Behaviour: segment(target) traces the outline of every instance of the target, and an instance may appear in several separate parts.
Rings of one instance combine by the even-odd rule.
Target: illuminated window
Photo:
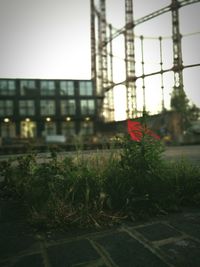
[[[82,100],[80,101],[81,107],[81,114],[84,115],[93,115],[95,112],[95,107],[94,100]]]
[[[41,100],[40,103],[40,109],[41,115],[49,116],[50,115],[55,115],[55,101],[53,100]]]
[[[62,134],[66,136],[71,136],[75,135],[76,132],[75,127],[75,122],[71,121],[65,121],[67,122],[62,122]]]
[[[35,105],[33,100],[20,100],[19,103],[19,114],[23,116],[34,115],[35,115]]]
[[[3,122],[5,123],[1,123],[1,137],[6,138],[12,138],[16,136],[16,127],[15,123],[9,122]]]
[[[93,86],[91,81],[80,81],[79,84],[79,88],[80,92],[79,90],[81,96],[89,96],[93,95]]]
[[[36,89],[36,85],[34,80],[21,80],[20,83],[20,94],[22,95],[26,95],[30,96],[35,95]]]
[[[0,95],[15,95],[16,89],[15,81],[13,80],[0,80]]]
[[[43,80],[45,81],[41,81],[41,95],[55,95],[55,85],[54,81],[49,81]]]
[[[9,100],[0,100],[0,116],[9,116],[13,115],[13,101]]]
[[[26,138],[32,138],[36,137],[36,122],[34,122],[27,118],[27,119],[23,121],[22,120],[20,124],[21,128],[21,137]]]
[[[64,95],[73,96],[74,94],[74,82],[72,81],[60,81],[60,95]]]
[[[83,121],[85,122],[81,122],[81,134],[84,135],[92,135],[94,132],[94,126],[92,121]]]
[[[55,135],[56,133],[56,123],[51,121],[52,122],[45,122],[45,133],[46,137],[48,135]]]
[[[60,108],[61,106],[61,114],[64,115],[75,115],[76,111],[75,102],[75,100],[61,100],[60,104],[61,102]]]

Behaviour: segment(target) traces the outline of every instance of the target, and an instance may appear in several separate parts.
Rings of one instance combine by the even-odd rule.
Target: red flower
[[[128,132],[130,135],[132,140],[137,141],[141,141],[143,133],[142,132],[142,126],[140,122],[128,120],[127,123],[128,128]]]
[[[132,140],[139,142],[142,140],[143,135],[147,134],[147,135],[151,136],[156,139],[160,139],[160,137],[152,131],[149,129],[143,126],[140,122],[128,120],[127,123],[128,132],[130,135]]]
[[[147,129],[146,129],[145,133],[150,136],[151,136],[155,139],[160,139],[160,136],[159,136],[152,131],[153,130]]]

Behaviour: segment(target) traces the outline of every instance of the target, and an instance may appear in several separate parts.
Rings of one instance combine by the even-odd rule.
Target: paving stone
[[[101,258],[100,257],[93,247],[91,245],[89,241],[85,240],[78,240],[71,242],[57,245],[49,247],[47,251],[51,266],[54,267],[61,267],[65,266],[66,267],[70,267],[76,264],[81,263],[92,261],[97,260],[95,259]]]
[[[13,201],[2,201],[1,199],[0,204],[0,222],[7,222],[20,220],[24,220],[25,217],[26,219],[26,207],[24,206],[20,203]]]
[[[6,238],[7,237],[0,238],[0,258],[3,259],[11,255],[16,255],[17,253],[31,249],[35,244],[35,241],[33,237],[31,236],[20,236],[16,237]]]
[[[47,242],[56,242],[56,241],[68,239],[78,237],[85,235],[87,235],[91,233],[94,233],[94,229],[82,229],[70,228],[67,230],[54,230],[43,233],[43,235],[44,237]]]
[[[100,265],[97,263],[96,265],[95,262],[89,262],[91,263],[82,264],[78,264],[71,266],[74,267],[109,267],[106,265]]]
[[[73,267],[109,267],[106,265],[99,265],[98,263],[96,264],[93,262],[89,263],[88,263],[81,265],[83,264],[78,265],[80,264],[76,265],[71,266]]]
[[[166,225],[162,223],[155,223],[157,224],[148,225],[143,227],[137,228],[135,229],[140,233],[147,239],[151,241],[157,241],[165,239],[172,237],[175,237],[180,235],[180,233],[171,227]]]
[[[98,243],[106,250],[114,262],[120,267],[164,267],[168,266],[159,258],[140,243],[135,239],[126,233],[124,232],[119,232],[121,233],[116,233],[97,238],[94,240]]]
[[[28,225],[27,223],[19,221],[20,222],[16,221],[18,222],[1,222],[0,225],[0,230],[1,228],[0,234],[0,238],[2,238],[7,237],[7,238],[11,237],[15,237],[23,235],[26,233],[28,233],[27,234],[32,232],[32,230]]]
[[[108,267],[108,266],[104,264],[102,259],[100,259],[98,260],[86,263],[83,263],[72,265],[72,267]]]
[[[183,218],[185,219],[173,221],[170,223],[176,228],[181,231],[185,232],[187,234],[200,239],[200,216],[193,216],[188,217]]]
[[[10,267],[10,262],[8,261],[1,261],[0,259],[0,266],[3,267]]]
[[[191,239],[184,239],[165,245],[159,248],[168,256],[168,257],[171,262],[172,262],[173,266],[180,267],[199,267],[200,265],[200,243],[197,242]]]
[[[35,254],[33,255],[25,256],[21,258],[13,265],[11,266],[14,267],[43,267],[45,266],[43,262],[43,258],[42,258],[41,254]]]

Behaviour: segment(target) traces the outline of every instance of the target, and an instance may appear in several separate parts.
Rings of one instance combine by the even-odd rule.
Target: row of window
[[[33,100],[19,100],[19,115],[26,116],[32,116],[36,114],[35,101]],[[40,115],[44,116],[48,116],[55,115],[56,113],[56,104],[54,100],[40,100]],[[71,99],[72,100],[60,100],[60,114],[63,115],[75,115],[76,113],[76,104],[75,100]],[[94,115],[95,113],[95,105],[94,100],[90,100],[86,99],[88,100],[80,100],[80,110],[82,115]],[[12,116],[14,113],[14,104],[12,100],[0,100],[0,116]]]
[[[38,89],[36,84],[36,80],[20,80],[20,95],[25,96],[32,96],[37,94]],[[75,93],[75,86],[74,81],[67,81],[62,80],[58,81],[59,85],[58,90],[59,88],[59,94],[65,96],[73,96]],[[16,91],[16,85],[15,80],[0,80],[0,95],[15,95]],[[56,89],[56,85],[55,81],[44,80],[40,80],[40,94],[45,96],[54,95],[55,95]],[[93,94],[93,86],[91,81],[79,81],[79,94],[82,96],[92,96]]]
[[[28,121],[21,121],[20,126],[20,136],[23,138],[33,138],[37,137],[37,123],[32,121],[26,122]],[[16,137],[16,127],[15,123],[11,122],[9,124],[7,123],[1,123],[1,137],[4,138],[12,138]],[[61,134],[67,137],[74,136],[76,133],[76,127],[75,122],[71,121],[67,122],[62,122],[61,125]],[[43,137],[51,135],[56,135],[57,131],[57,126],[55,122],[45,122],[44,125],[44,130],[42,131],[42,135]],[[83,135],[92,135],[94,132],[94,126],[92,121],[87,121],[89,122],[81,122],[80,125],[80,134]]]

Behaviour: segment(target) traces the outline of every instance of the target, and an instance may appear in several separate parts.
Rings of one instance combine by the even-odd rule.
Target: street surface
[[[164,153],[164,157],[169,160],[185,159],[189,159],[191,161],[200,165],[200,145],[192,145],[188,146],[182,146],[166,147],[166,151]]]
[[[97,231],[81,231],[77,229],[68,229],[68,231],[54,230],[39,232],[32,228],[27,222],[25,206],[15,201],[6,201],[0,200],[0,267],[64,267],[132,267],[136,266],[145,267],[200,267],[200,227],[199,223],[200,217],[200,209],[193,209],[155,218],[145,222],[135,222],[123,223],[117,227],[113,227]]]
[[[163,154],[163,157],[168,160],[172,161],[182,159],[187,159],[191,161],[196,164],[200,165],[200,145],[192,145],[188,146],[167,146]],[[111,150],[84,150],[86,151],[81,152],[83,151],[77,152],[78,151],[72,152],[60,152],[59,155],[60,158],[64,158],[66,156],[75,156],[80,155],[84,157],[88,157],[93,156],[96,154],[99,156],[104,155],[102,156],[110,155]],[[45,161],[49,159],[50,155],[50,153],[46,152],[48,153],[38,153],[37,157],[39,161],[43,162],[43,160]],[[0,161],[5,160],[11,158],[16,158],[22,155],[23,154],[18,154],[14,155],[0,155]],[[118,154],[118,150],[113,150],[115,151],[113,152]]]

